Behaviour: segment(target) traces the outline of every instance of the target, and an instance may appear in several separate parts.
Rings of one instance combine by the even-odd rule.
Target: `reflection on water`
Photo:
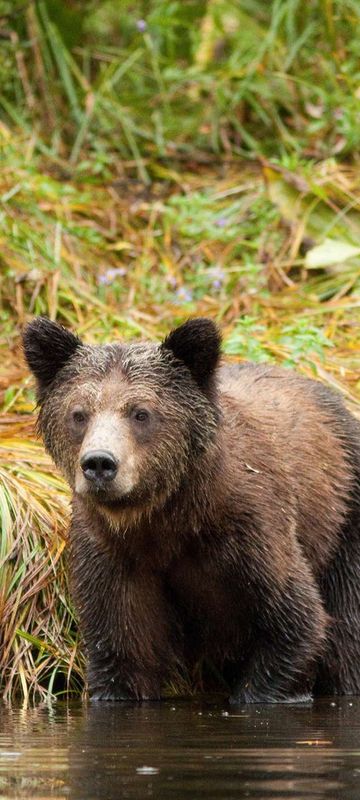
[[[32,709],[0,707],[0,798],[51,798],[58,800],[69,797],[78,799],[157,798],[162,800],[256,798],[285,800],[289,798],[331,798],[335,800],[360,800],[360,698],[318,700],[313,706],[272,706],[231,708],[219,701],[128,704],[65,705],[60,704]]]

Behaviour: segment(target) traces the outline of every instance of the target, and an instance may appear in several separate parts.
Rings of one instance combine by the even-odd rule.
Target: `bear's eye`
[[[138,422],[143,423],[148,421],[150,416],[148,411],[144,409],[138,409],[133,412],[133,418]]]
[[[86,413],[80,410],[74,410],[72,414],[72,420],[76,425],[80,425],[84,424],[87,420]]]

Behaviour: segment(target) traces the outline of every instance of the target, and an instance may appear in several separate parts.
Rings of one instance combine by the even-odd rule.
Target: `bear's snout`
[[[80,465],[83,473],[86,480],[100,487],[114,480],[118,470],[118,462],[111,452],[100,450],[93,450],[85,453],[80,460]]]
[[[139,481],[139,475],[136,466],[136,455],[134,442],[128,421],[118,413],[111,413],[103,409],[90,420],[81,445],[75,467],[75,490],[77,494],[93,500],[98,504],[102,504],[119,500],[132,491]]]

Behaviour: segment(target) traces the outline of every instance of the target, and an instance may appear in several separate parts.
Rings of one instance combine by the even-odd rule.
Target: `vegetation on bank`
[[[22,326],[35,314],[46,314],[77,331],[88,343],[135,337],[158,338],[189,316],[203,314],[216,318],[224,332],[224,348],[230,359],[274,360],[315,376],[342,392],[355,413],[360,413],[360,170],[358,154],[360,123],[360,10],[355,0],[318,0],[308,5],[295,0],[213,0],[113,2],[42,0],[24,2],[0,0],[0,381],[2,408],[0,419],[0,682],[5,698],[82,692],[84,663],[66,580],[66,526],[69,513],[69,493],[34,434],[34,390],[22,359],[19,341]]]

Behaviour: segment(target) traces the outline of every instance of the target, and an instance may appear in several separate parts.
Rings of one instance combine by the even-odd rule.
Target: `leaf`
[[[46,641],[41,640],[37,637],[28,633],[28,632],[21,629],[16,629],[16,634],[23,639],[24,639],[35,646],[40,650],[44,650],[49,652],[54,655],[58,658],[60,654],[58,650]]]
[[[325,239],[321,244],[312,248],[306,253],[305,262],[305,266],[309,269],[317,269],[332,266],[343,262],[360,255],[360,248],[343,241],[329,239]]]

